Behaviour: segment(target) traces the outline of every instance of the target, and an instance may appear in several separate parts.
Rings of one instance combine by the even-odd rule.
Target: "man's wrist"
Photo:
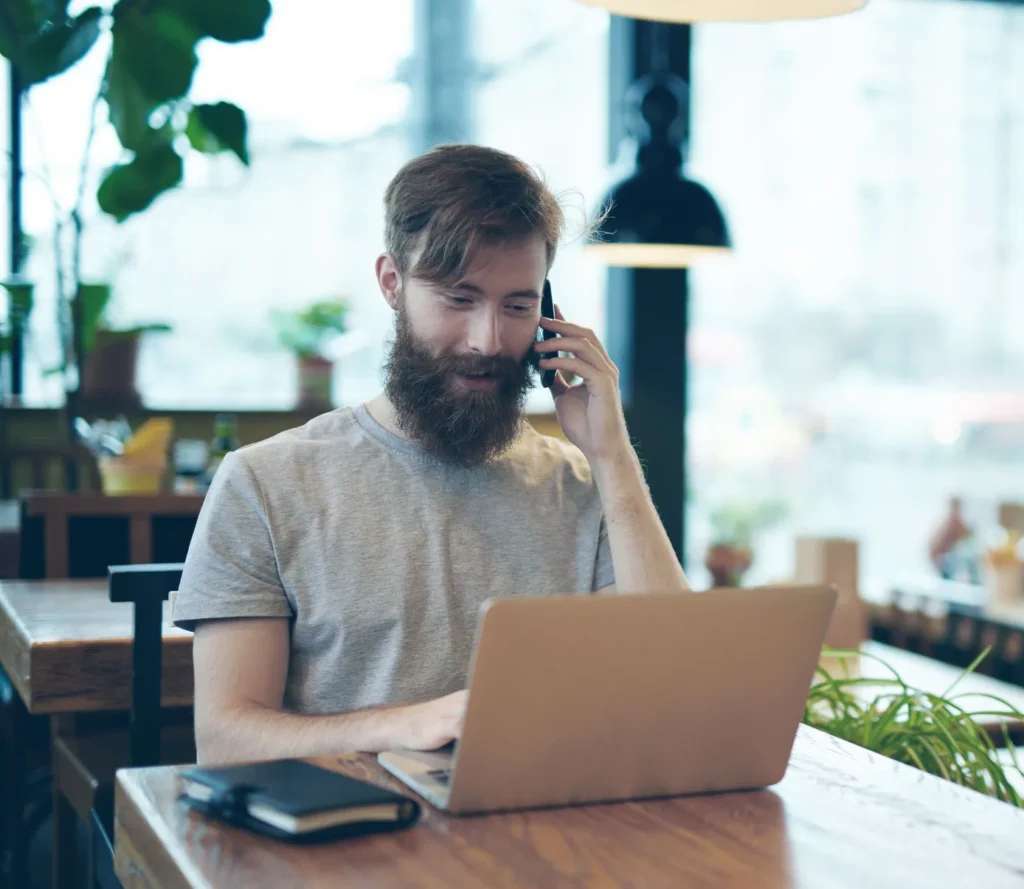
[[[422,704],[409,704],[396,707],[390,711],[385,733],[387,745],[385,749],[398,749],[412,746],[412,740],[417,735],[422,719]]]
[[[339,714],[351,738],[354,750],[374,752],[404,748],[414,736],[418,720],[417,705],[411,704],[349,712],[345,714]]]

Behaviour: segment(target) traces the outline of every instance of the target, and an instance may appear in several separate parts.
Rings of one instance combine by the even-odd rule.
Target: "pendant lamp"
[[[866,6],[867,0],[578,0],[584,4],[600,8],[614,14],[641,19],[677,23],[725,21],[769,21],[822,18],[854,12]]]
[[[585,247],[587,253],[609,266],[661,268],[685,268],[701,260],[728,252],[732,247],[725,217],[713,195],[703,186],[683,175],[685,115],[688,87],[680,77],[662,68],[635,81],[626,95],[628,125],[639,145],[634,172],[611,189],[601,206],[597,230]]]

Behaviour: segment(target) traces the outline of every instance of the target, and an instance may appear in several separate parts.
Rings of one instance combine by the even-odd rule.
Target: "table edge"
[[[31,673],[32,646],[30,638],[26,628],[15,612],[11,609],[2,589],[0,589],[0,637],[7,637],[12,641],[10,663],[3,656],[7,646],[0,646],[0,665],[16,690],[26,708],[31,711],[31,689],[22,673],[20,661],[27,660],[29,673]]]
[[[137,774],[130,770],[120,770],[115,774],[114,847],[115,871],[118,879],[125,879],[120,866],[126,845],[137,852],[139,843],[135,839],[123,840],[122,835],[143,834],[150,848],[155,848],[167,870],[160,873],[161,881],[155,881],[151,863],[147,859],[140,867],[138,859],[127,856],[143,872],[148,884],[165,889],[205,889],[210,885],[193,867],[184,851],[185,845],[169,832],[167,819],[152,805],[141,791]]]

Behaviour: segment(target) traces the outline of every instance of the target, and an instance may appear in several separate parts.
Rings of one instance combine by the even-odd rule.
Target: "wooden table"
[[[168,767],[120,772],[116,786],[116,868],[125,889],[227,889],[231,887],[433,887],[617,887],[775,887],[903,889],[909,886],[982,886],[989,889],[1024,885],[1024,812],[801,726],[786,778],[770,790],[452,819],[427,806],[420,824],[404,832],[312,847],[292,847],[208,822],[176,803],[178,769]],[[320,764],[391,787],[399,787],[368,757],[317,759]]]
[[[73,714],[130,710],[131,683],[132,607],[129,603],[110,603],[106,580],[88,581],[0,581],[0,661],[25,707],[12,713],[7,755],[1,764],[5,802],[11,806],[12,868],[15,873],[23,873],[25,849],[17,840],[17,820],[22,806],[21,790],[25,769],[24,713],[51,718],[53,736],[69,733]],[[166,707],[191,707],[193,697],[192,634],[176,629],[165,619],[161,700]],[[74,835],[74,815],[59,794],[54,793],[54,848],[68,835]],[[59,856],[54,855],[54,883],[60,884]]]
[[[30,714],[46,714],[128,710],[130,706],[131,676],[132,605],[109,602],[106,581],[62,581],[0,581],[0,659]],[[165,706],[191,706],[193,693],[192,635],[165,623],[163,663],[163,702]]]
[[[182,872],[152,886],[203,886],[201,879],[185,880],[191,866],[212,874],[210,886],[250,884],[223,875],[229,865],[263,874],[266,885],[289,886],[297,873],[309,876],[310,885],[333,885],[337,868],[358,865],[352,881],[399,885],[459,885],[474,870],[488,885],[543,885],[555,882],[584,882],[584,874],[598,887],[630,879],[636,885],[716,883],[707,874],[723,874],[721,885],[825,885],[836,885],[828,871],[844,855],[859,864],[860,855],[842,844],[845,818],[856,841],[881,842],[870,824],[881,804],[862,788],[864,773],[894,771],[904,789],[928,777],[929,802],[911,808],[912,820],[901,828],[916,843],[929,843],[924,826],[932,799],[968,793],[956,849],[975,836],[982,867],[999,876],[986,857],[988,827],[975,833],[968,818],[973,807],[1010,809],[965,791],[929,783],[932,778],[802,729],[793,769],[776,792],[609,807],[454,821],[430,813],[421,828],[398,837],[298,852],[215,829],[206,830],[173,807],[173,771],[161,768],[127,773],[124,788],[134,800],[124,812],[127,841],[119,851],[127,868],[126,850],[136,849],[139,866]],[[105,581],[0,582],[0,660],[32,714],[64,714],[128,709],[130,691],[131,607],[108,601]],[[189,706],[192,696],[191,635],[167,626],[164,637],[164,706]],[[960,671],[897,649],[868,642],[864,649],[880,653],[911,684],[941,693]],[[814,784],[823,781],[830,807],[821,807],[838,850],[833,857],[815,851]],[[345,760],[345,767],[384,780],[383,774],[368,760]],[[966,691],[1010,687],[978,675]],[[153,830],[168,838],[168,854],[157,847]],[[769,877],[759,883],[753,868],[763,862]],[[422,871],[413,859],[423,854],[431,871]],[[188,848],[180,835],[163,833],[188,830]],[[147,885],[131,881],[122,873],[126,887]],[[692,871],[686,858],[695,855]]]

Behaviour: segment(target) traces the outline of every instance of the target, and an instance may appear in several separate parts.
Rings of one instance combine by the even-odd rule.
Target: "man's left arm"
[[[684,591],[690,587],[650,496],[640,463],[628,437],[618,385],[618,371],[594,332],[566,322],[556,308],[556,319],[541,318],[540,325],[560,335],[534,346],[541,353],[565,352],[567,356],[541,357],[541,368],[559,370],[552,388],[556,413],[565,436],[582,450],[589,462],[602,502],[616,583],[600,592]],[[562,374],[575,374],[583,382],[570,386]]]

